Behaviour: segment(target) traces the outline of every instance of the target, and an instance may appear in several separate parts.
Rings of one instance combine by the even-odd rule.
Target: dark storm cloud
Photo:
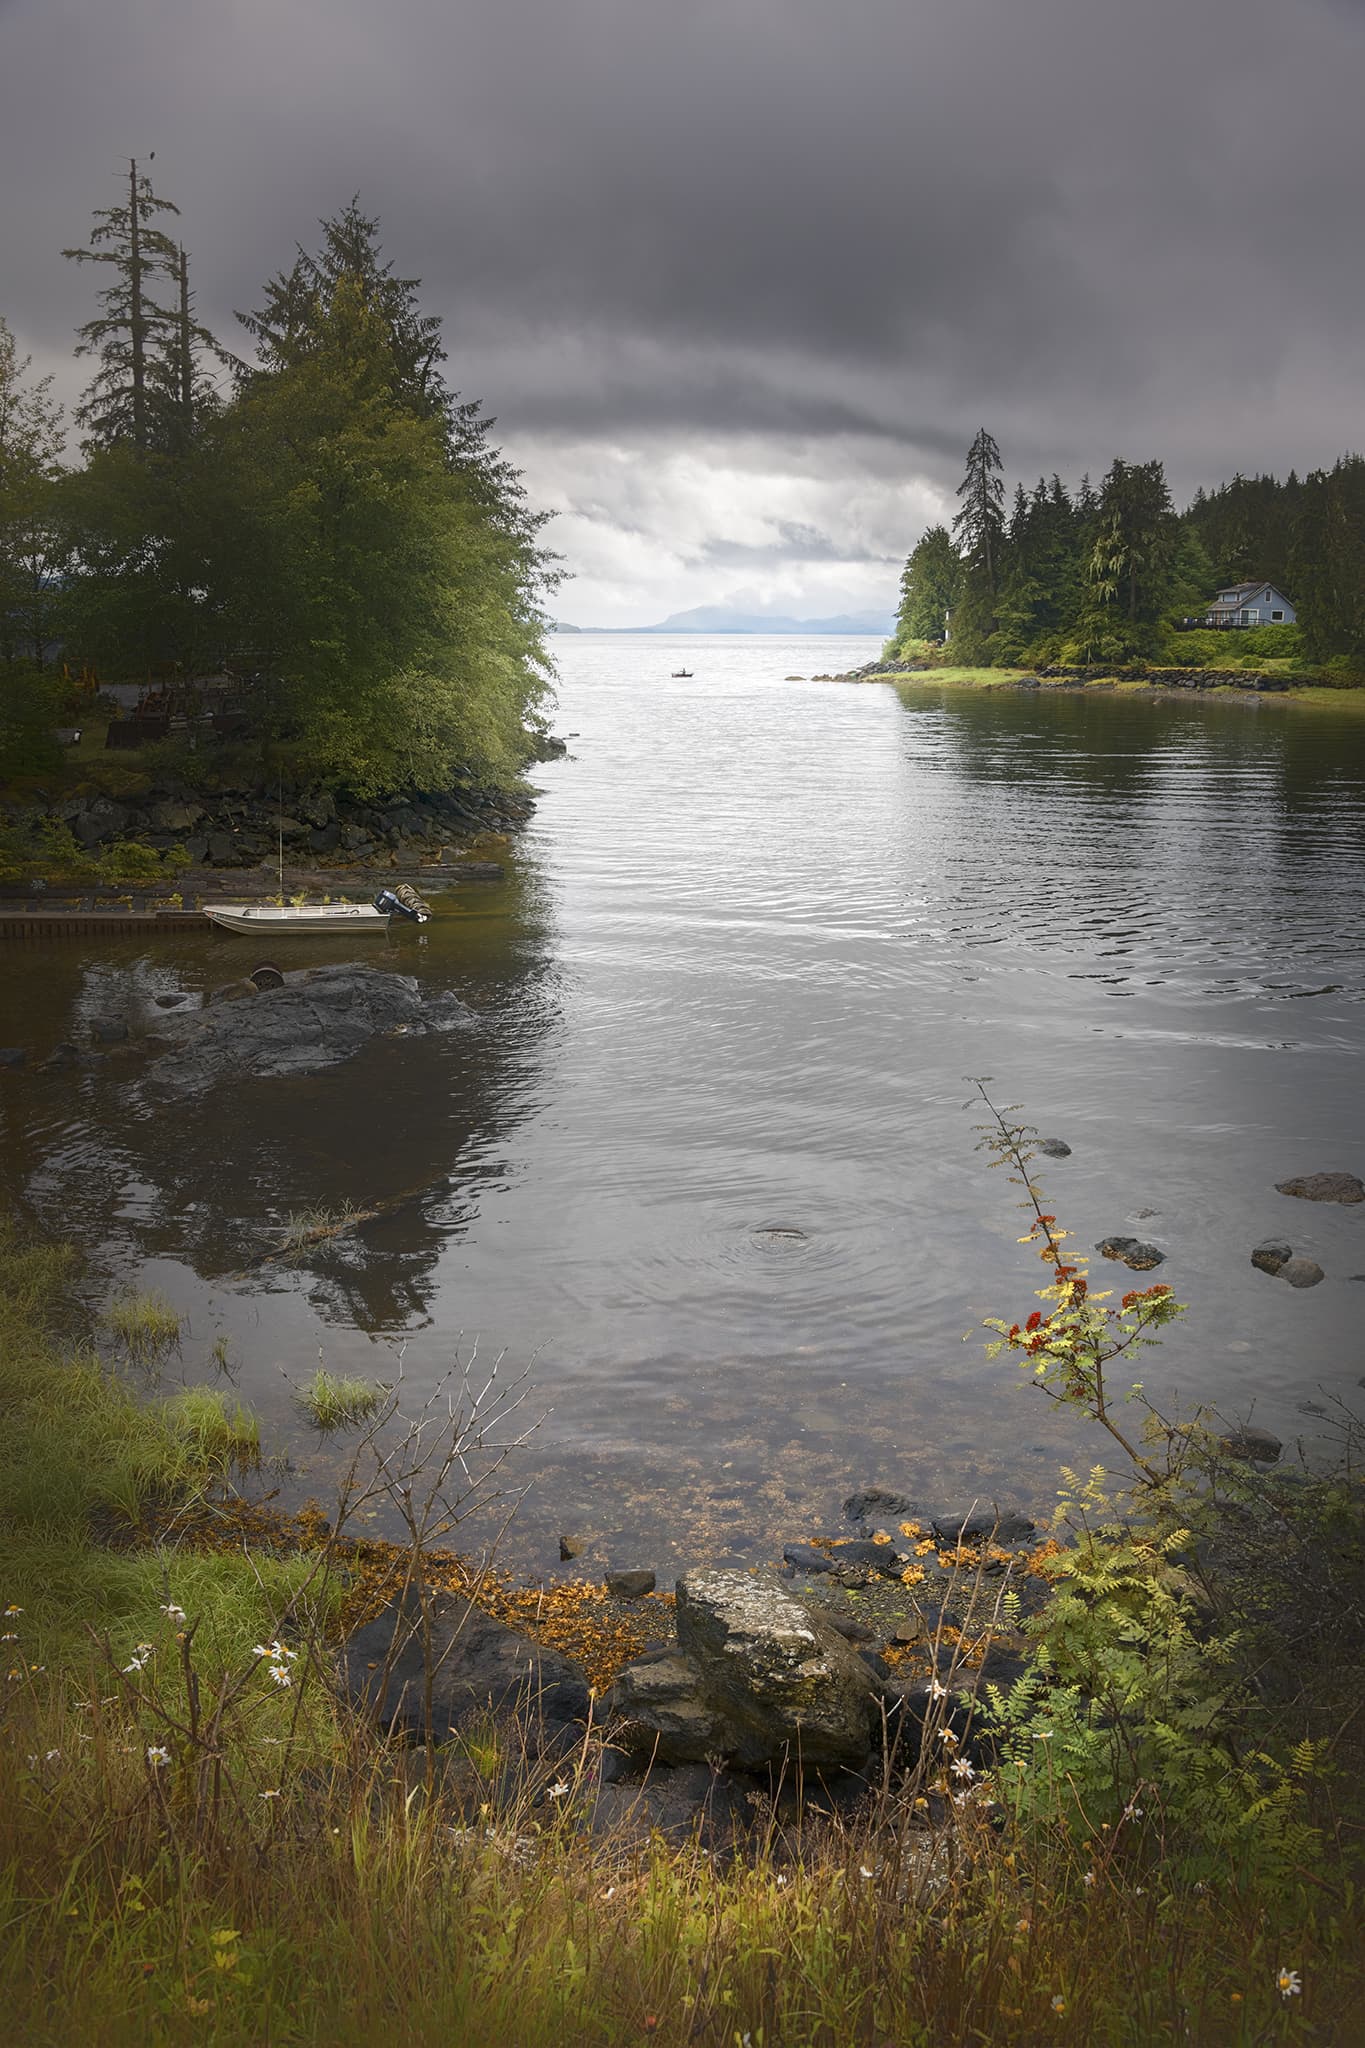
[[[970,433],[991,424],[1014,474],[1102,468],[1111,454],[1163,455],[1180,488],[1242,468],[1316,464],[1365,439],[1365,277],[1358,224],[1365,169],[1365,8],[1351,0],[915,0],[349,0],[9,0],[0,5],[0,174],[6,198],[2,312],[45,360],[59,358],[88,307],[92,279],[57,256],[110,197],[121,158],[156,148],[158,183],[180,202],[205,316],[223,332],[316,221],[356,192],[385,219],[387,245],[446,318],[456,382],[489,402],[514,447],[612,439],[658,450],[741,435],[874,476],[911,473],[951,491]]]

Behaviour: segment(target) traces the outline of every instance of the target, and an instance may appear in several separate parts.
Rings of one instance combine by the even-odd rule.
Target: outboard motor
[[[396,889],[383,888],[373,899],[373,907],[382,914],[389,917],[397,917],[420,923],[430,921],[431,913],[429,907],[414,888],[408,884],[402,884]]]

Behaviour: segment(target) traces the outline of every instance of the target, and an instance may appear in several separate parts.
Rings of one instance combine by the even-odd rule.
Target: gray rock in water
[[[1273,1463],[1280,1458],[1283,1443],[1269,1431],[1252,1425],[1240,1425],[1224,1435],[1221,1440],[1231,1455],[1239,1460]]]
[[[641,1598],[653,1592],[657,1583],[654,1571],[647,1569],[610,1570],[603,1579],[607,1594],[622,1598]]]
[[[1035,1148],[1040,1154],[1052,1158],[1062,1158],[1070,1156],[1072,1149],[1065,1141],[1055,1137],[1046,1137],[1038,1140]]]
[[[1282,1240],[1268,1239],[1258,1245],[1251,1253],[1251,1264],[1261,1270],[1272,1275],[1278,1274],[1281,1269],[1293,1256],[1292,1246]]]
[[[1365,1185],[1354,1173],[1330,1172],[1292,1178],[1276,1185],[1277,1191],[1283,1194],[1312,1201],[1325,1201],[1353,1204],[1365,1202]]]
[[[916,1505],[910,1497],[898,1491],[879,1487],[870,1487],[850,1495],[843,1504],[843,1513],[854,1522],[861,1522],[880,1516],[894,1518],[918,1513]]]
[[[556,1727],[587,1720],[591,1704],[587,1675],[573,1660],[494,1619],[458,1595],[438,1591],[429,1596],[431,1715],[433,1739],[444,1741],[468,1718],[491,1712],[516,1712],[530,1730],[537,1722]],[[384,1729],[425,1739],[427,1670],[420,1602],[410,1597],[403,1609],[396,1600],[377,1619],[353,1633],[342,1650],[341,1681],[352,1702],[374,1714]]]
[[[27,1063],[27,1049],[23,1047],[0,1047],[0,1068],[17,1069],[21,1068]]]
[[[1134,1270],[1149,1270],[1164,1262],[1165,1254],[1156,1246],[1130,1236],[1110,1236],[1096,1244],[1095,1249],[1105,1257],[1125,1264]]]
[[[795,1570],[811,1575],[832,1574],[836,1569],[834,1561],[830,1554],[809,1544],[795,1543],[783,1547],[783,1560]]]
[[[378,1036],[419,1036],[471,1023],[473,1014],[451,994],[427,995],[415,978],[368,966],[338,964],[290,976],[281,987],[256,990],[249,981],[229,985],[203,1011],[166,1013],[158,1022],[158,1036],[170,1044],[147,1078],[149,1090],[183,1098],[220,1083],[312,1073],[345,1061]]]
[[[1324,1270],[1313,1260],[1301,1255],[1293,1256],[1279,1267],[1277,1277],[1298,1289],[1310,1288],[1320,1283],[1325,1277]]]
[[[1031,1540],[1036,1533],[1035,1524],[1023,1514],[989,1506],[975,1508],[969,1512],[935,1516],[931,1525],[935,1536],[940,1542],[974,1544],[993,1541],[1002,1545]]]

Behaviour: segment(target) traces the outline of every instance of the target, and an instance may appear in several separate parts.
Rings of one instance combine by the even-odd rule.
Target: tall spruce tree
[[[1002,465],[999,449],[991,435],[982,427],[969,448],[965,476],[956,494],[963,503],[953,522],[953,534],[968,569],[981,575],[992,598],[996,592],[1000,550],[1005,528]]]
[[[156,292],[159,284],[175,276],[179,246],[155,223],[158,215],[179,213],[173,203],[158,197],[136,159],[130,159],[126,199],[116,206],[96,210],[88,247],[63,250],[64,256],[79,263],[94,262],[112,267],[114,280],[99,296],[102,312],[79,328],[76,355],[94,357],[99,366],[75,416],[87,432],[86,451],[128,440],[139,456],[153,444],[158,403],[154,362],[158,352],[174,333],[175,317]]]

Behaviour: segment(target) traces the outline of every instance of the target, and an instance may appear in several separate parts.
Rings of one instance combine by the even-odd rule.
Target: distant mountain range
[[[803,620],[783,615],[743,613],[720,606],[702,606],[671,615],[657,625],[635,628],[583,628],[557,623],[551,630],[558,632],[604,631],[661,634],[758,634],[792,636],[828,635],[888,637],[895,625],[892,613],[869,612]]]

